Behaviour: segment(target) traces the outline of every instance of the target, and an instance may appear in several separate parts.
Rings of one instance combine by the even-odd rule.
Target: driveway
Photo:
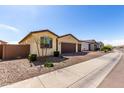
[[[3,88],[8,87],[25,87],[23,88],[30,87],[34,87],[51,88],[56,88],[73,87],[97,87],[100,83],[111,70],[117,63],[120,58],[121,58],[121,54],[117,52],[115,53],[110,53],[101,57],[97,58],[84,62],[77,64],[61,69],[51,72],[45,74],[32,78],[16,83],[15,83],[11,85],[6,86]],[[103,73],[99,75],[100,74],[96,75],[99,77],[94,76],[97,72],[101,73],[101,69]],[[91,78],[91,77],[95,77],[96,78]],[[108,66],[109,64],[109,68]],[[107,69],[106,67],[107,65]]]

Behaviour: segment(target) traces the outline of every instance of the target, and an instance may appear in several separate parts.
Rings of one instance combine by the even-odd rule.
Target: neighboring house
[[[104,45],[104,43],[102,42],[97,42],[97,49],[100,50]]]
[[[87,40],[85,41],[89,43],[89,51],[93,51],[97,50],[97,42],[94,40]]]
[[[83,41],[81,39],[80,43],[81,41],[81,51],[89,51],[89,42]]]
[[[100,50],[104,45],[104,43],[102,42],[97,42],[94,40],[82,40],[84,41],[80,40],[81,44],[81,50],[84,51],[91,51]]]
[[[0,40],[0,45],[3,44],[7,44],[7,42]]]
[[[80,43],[81,41],[81,48],[82,46],[81,50],[83,51],[87,50],[85,51],[95,51],[97,48],[97,42],[94,40],[86,40],[82,41],[81,39]]]
[[[44,55],[45,53],[44,51],[43,53],[43,48],[47,47],[47,55],[53,55],[53,52],[56,51],[60,51],[60,53],[74,53],[80,51],[81,51],[81,44],[78,43],[80,43],[78,39],[71,34],[63,35],[64,36],[59,36],[49,30],[42,30],[40,31],[35,31],[30,33],[19,42],[19,44],[29,44],[30,46],[30,53],[33,54],[38,54],[38,50],[37,50],[38,48],[40,52],[40,56]],[[47,41],[47,45],[44,45],[44,41]],[[38,45],[36,43],[37,41]]]

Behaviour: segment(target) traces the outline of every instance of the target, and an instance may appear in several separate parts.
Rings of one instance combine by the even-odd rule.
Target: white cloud
[[[112,40],[110,41],[106,40],[102,41],[105,43],[103,44],[110,44],[114,46],[124,45],[124,39],[119,39],[121,40]]]
[[[0,24],[0,28],[8,29],[14,32],[18,33],[19,31],[20,30],[12,26],[4,24]]]

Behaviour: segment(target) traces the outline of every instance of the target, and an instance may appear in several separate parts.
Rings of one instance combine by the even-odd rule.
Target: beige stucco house
[[[74,53],[80,51],[81,51],[81,45],[78,39],[71,34],[67,34],[62,36],[59,36],[49,30],[42,30],[40,31],[35,31],[30,33],[19,42],[19,44],[29,44],[30,46],[30,53],[33,54],[38,54],[36,55],[40,54],[40,56],[45,55],[46,52],[45,47],[47,47],[47,55],[53,55],[54,50],[55,51],[59,51],[61,53]],[[41,41],[47,41],[47,45],[43,45]],[[38,52],[39,50],[39,54]]]

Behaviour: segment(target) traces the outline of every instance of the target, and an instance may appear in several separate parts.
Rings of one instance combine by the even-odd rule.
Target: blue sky
[[[124,43],[124,6],[76,6],[2,6],[1,4],[0,9],[0,39],[3,40],[10,42],[10,43],[14,43],[19,41],[31,31],[43,29],[49,29],[55,33],[59,35],[61,35],[71,33],[77,37],[77,38],[82,40],[91,39],[96,39],[97,41],[101,41],[115,45]]]

